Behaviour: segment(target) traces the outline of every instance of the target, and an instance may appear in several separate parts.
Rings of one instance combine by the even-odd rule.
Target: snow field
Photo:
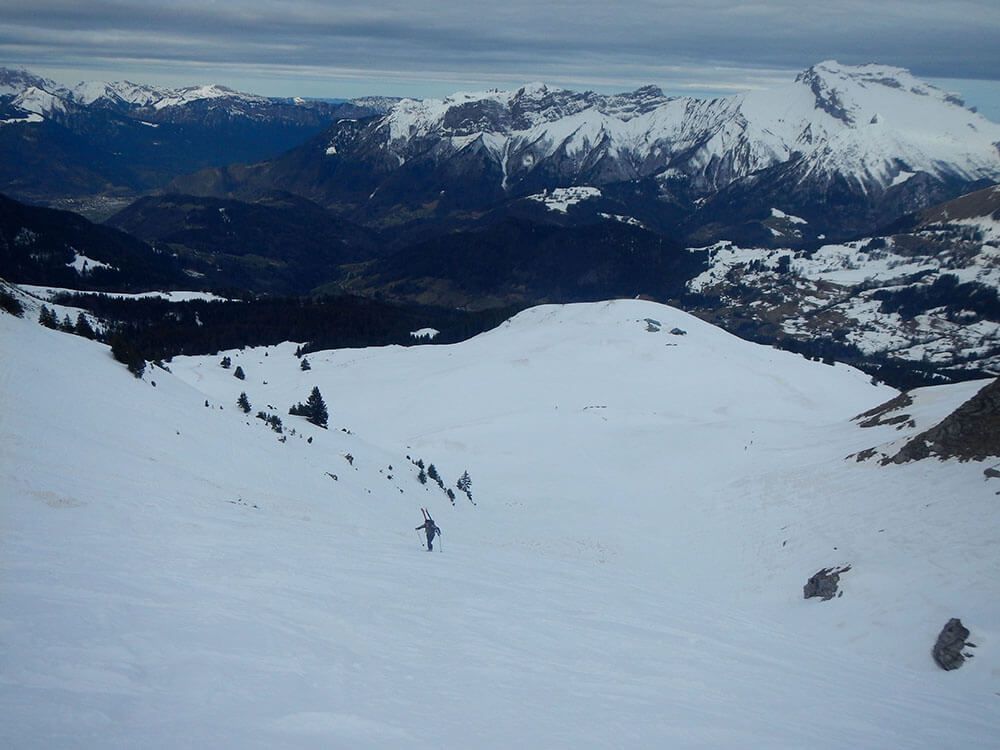
[[[892,426],[862,430],[848,420],[895,394],[857,372],[750,345],[670,308],[640,301],[536,308],[465,344],[319,352],[308,355],[312,369],[301,372],[294,345],[179,358],[137,381],[100,345],[1,315],[0,410],[2,525],[0,600],[0,741],[11,747],[551,747],[991,747],[997,735],[996,498],[979,465],[926,463],[888,468],[843,461],[849,453],[902,437]],[[934,636],[949,616],[962,616],[980,649],[960,672],[943,674],[929,659]],[[435,485],[421,486],[406,455],[435,463],[450,486],[468,468],[477,507],[459,493],[454,508]],[[843,599],[803,602],[800,587],[820,566],[853,563],[842,579]],[[914,408],[919,428],[975,392],[968,387],[922,394]],[[317,384],[328,404],[331,430],[322,430],[286,413]],[[443,528],[442,552],[423,552],[416,530],[424,505]],[[234,406],[242,390],[254,406],[283,417],[288,441]],[[225,353],[248,374],[243,382],[217,364]],[[644,318],[659,320],[662,331],[647,333]]]

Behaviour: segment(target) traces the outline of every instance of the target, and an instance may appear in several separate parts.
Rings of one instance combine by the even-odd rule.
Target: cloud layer
[[[504,0],[381,0],[371,5],[322,0],[180,0],[168,3],[145,0],[0,0],[0,61],[40,68],[87,71],[121,71],[146,80],[159,76],[204,80],[319,80],[376,84],[396,81],[396,90],[409,85],[416,96],[469,83],[494,84],[539,79],[559,84],[603,88],[654,82],[705,90],[751,86],[831,57],[850,64],[874,61],[907,67],[924,77],[1000,79],[1000,4],[995,0],[925,1],[783,0],[760,2],[633,0],[626,5],[600,0]]]

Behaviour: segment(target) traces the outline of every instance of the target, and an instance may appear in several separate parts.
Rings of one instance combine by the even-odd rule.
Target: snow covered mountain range
[[[573,187],[600,190],[605,200],[599,212],[630,217],[658,231],[685,234],[696,245],[721,239],[749,242],[772,206],[810,221],[803,239],[851,237],[876,230],[896,218],[1000,180],[1000,126],[963,106],[962,101],[898,68],[881,65],[847,66],[828,60],[808,68],[783,87],[710,100],[668,96],[652,85],[614,96],[554,89],[538,82],[510,91],[492,90],[429,100],[367,98],[341,105],[298,99],[276,99],[241,93],[216,85],[169,89],[129,83],[84,83],[68,88],[19,70],[0,70],[0,136],[8,137],[45,117],[67,126],[82,113],[111,112],[148,126],[253,123],[330,129],[308,142],[301,128],[279,142],[284,148],[302,145],[270,161],[234,152],[232,161],[264,162],[247,168],[214,163],[207,172],[175,180],[172,191],[219,197],[247,198],[278,190],[296,193],[362,222],[399,222],[400,214],[420,220],[460,220],[545,191]]]
[[[21,320],[1,311],[0,523],[3,678],[0,682],[0,742],[7,747],[185,746],[407,748],[802,747],[993,748],[999,734],[998,691],[997,460],[928,459],[886,466],[854,455],[875,447],[883,452],[943,420],[984,388],[986,381],[921,389],[904,398],[847,366],[830,366],[740,340],[666,305],[633,301],[534,308],[463,344],[313,351],[305,370],[292,343],[174,359],[136,379],[99,344],[36,324],[40,300],[19,294],[28,309]],[[971,631],[962,669],[941,672],[929,653],[940,629],[955,616]],[[329,406],[329,430],[286,413],[317,386]],[[840,570],[840,597],[804,600],[805,580],[831,565]],[[420,480],[418,462],[434,465],[448,489],[468,470],[474,503]],[[414,531],[427,507],[444,534],[430,555]],[[258,411],[284,420],[282,433],[252,414]],[[235,403],[242,392],[253,407],[246,415]],[[80,312],[53,304],[58,318]]]
[[[682,188],[687,195],[706,196],[750,175],[795,160],[800,180],[847,178],[864,191],[886,191],[922,172],[936,178],[954,177],[967,181],[1000,179],[1000,126],[965,108],[959,99],[913,77],[907,70],[878,65],[851,67],[828,61],[810,67],[785,87],[710,100],[666,96],[655,86],[613,96],[550,89],[541,83],[515,90],[453,95],[445,100],[403,101],[370,128],[370,138],[401,164],[416,158],[448,159],[461,152],[480,151],[499,167],[501,188],[515,190],[538,170],[570,184],[602,184],[654,177],[668,189]],[[330,144],[343,148],[334,135]]]
[[[19,69],[0,68],[0,170],[0,192],[46,204],[68,197],[85,198],[128,196],[165,185],[173,177],[208,166],[270,158],[312,137],[339,117],[363,117],[379,112],[387,103],[371,100],[359,103],[264,97],[235,91],[220,85],[163,88],[126,82],[87,82],[68,87]]]
[[[238,91],[216,84],[171,88],[121,81],[89,81],[66,86],[21,69],[0,68],[0,97],[13,97],[8,105],[29,113],[45,116],[66,112],[71,107],[92,107],[149,115],[154,122],[170,121],[179,117],[181,109],[197,104],[224,110],[232,117],[288,116],[284,107],[290,105],[305,111],[332,109],[331,105],[323,101],[298,98],[268,97]],[[370,114],[387,109],[394,101],[389,98],[370,97],[359,101],[358,107]]]
[[[593,210],[632,217],[657,231],[687,234],[693,242],[748,238],[748,224],[758,225],[772,206],[810,221],[805,237],[843,237],[873,230],[905,214],[1000,180],[1000,126],[966,107],[958,98],[918,79],[905,70],[881,65],[848,66],[829,61],[812,66],[782,88],[708,100],[668,96],[654,86],[616,95],[572,92],[534,83],[515,90],[462,93],[443,99],[401,101],[380,118],[337,121],[325,134],[270,163],[239,170],[218,170],[174,183],[179,191],[240,198],[271,189],[287,190],[369,221],[405,214],[425,218],[457,218],[505,206],[519,198],[570,187],[600,190],[605,202]]]

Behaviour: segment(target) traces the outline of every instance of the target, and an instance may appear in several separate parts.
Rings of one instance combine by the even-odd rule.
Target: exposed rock
[[[951,618],[940,633],[932,651],[935,662],[944,670],[954,670],[962,666],[966,657],[962,652],[966,645],[966,640],[971,632],[965,627],[958,618]]]
[[[670,333],[674,335],[685,335],[687,334],[686,330],[676,327],[672,329],[671,329]]]
[[[905,422],[910,419],[909,415],[903,413],[890,417],[893,412],[900,411],[912,405],[913,399],[909,394],[904,392],[887,402],[854,417],[852,421],[860,421],[860,426],[864,428],[879,426],[885,424],[896,424],[900,422]]]
[[[851,570],[851,565],[843,567],[824,568],[811,576],[803,589],[804,598],[820,597],[824,602],[838,596],[838,589],[840,574]]]
[[[962,461],[981,460],[991,456],[1000,456],[1000,379],[995,379],[941,422],[911,439],[894,457],[885,459],[882,464],[893,463],[900,464],[934,455],[940,458],[957,458]]]

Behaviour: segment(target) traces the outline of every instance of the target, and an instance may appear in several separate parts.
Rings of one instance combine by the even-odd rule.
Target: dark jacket
[[[441,531],[432,519],[427,519],[423,524],[415,528],[415,530],[424,529],[429,539],[433,539],[435,534],[440,535]]]

